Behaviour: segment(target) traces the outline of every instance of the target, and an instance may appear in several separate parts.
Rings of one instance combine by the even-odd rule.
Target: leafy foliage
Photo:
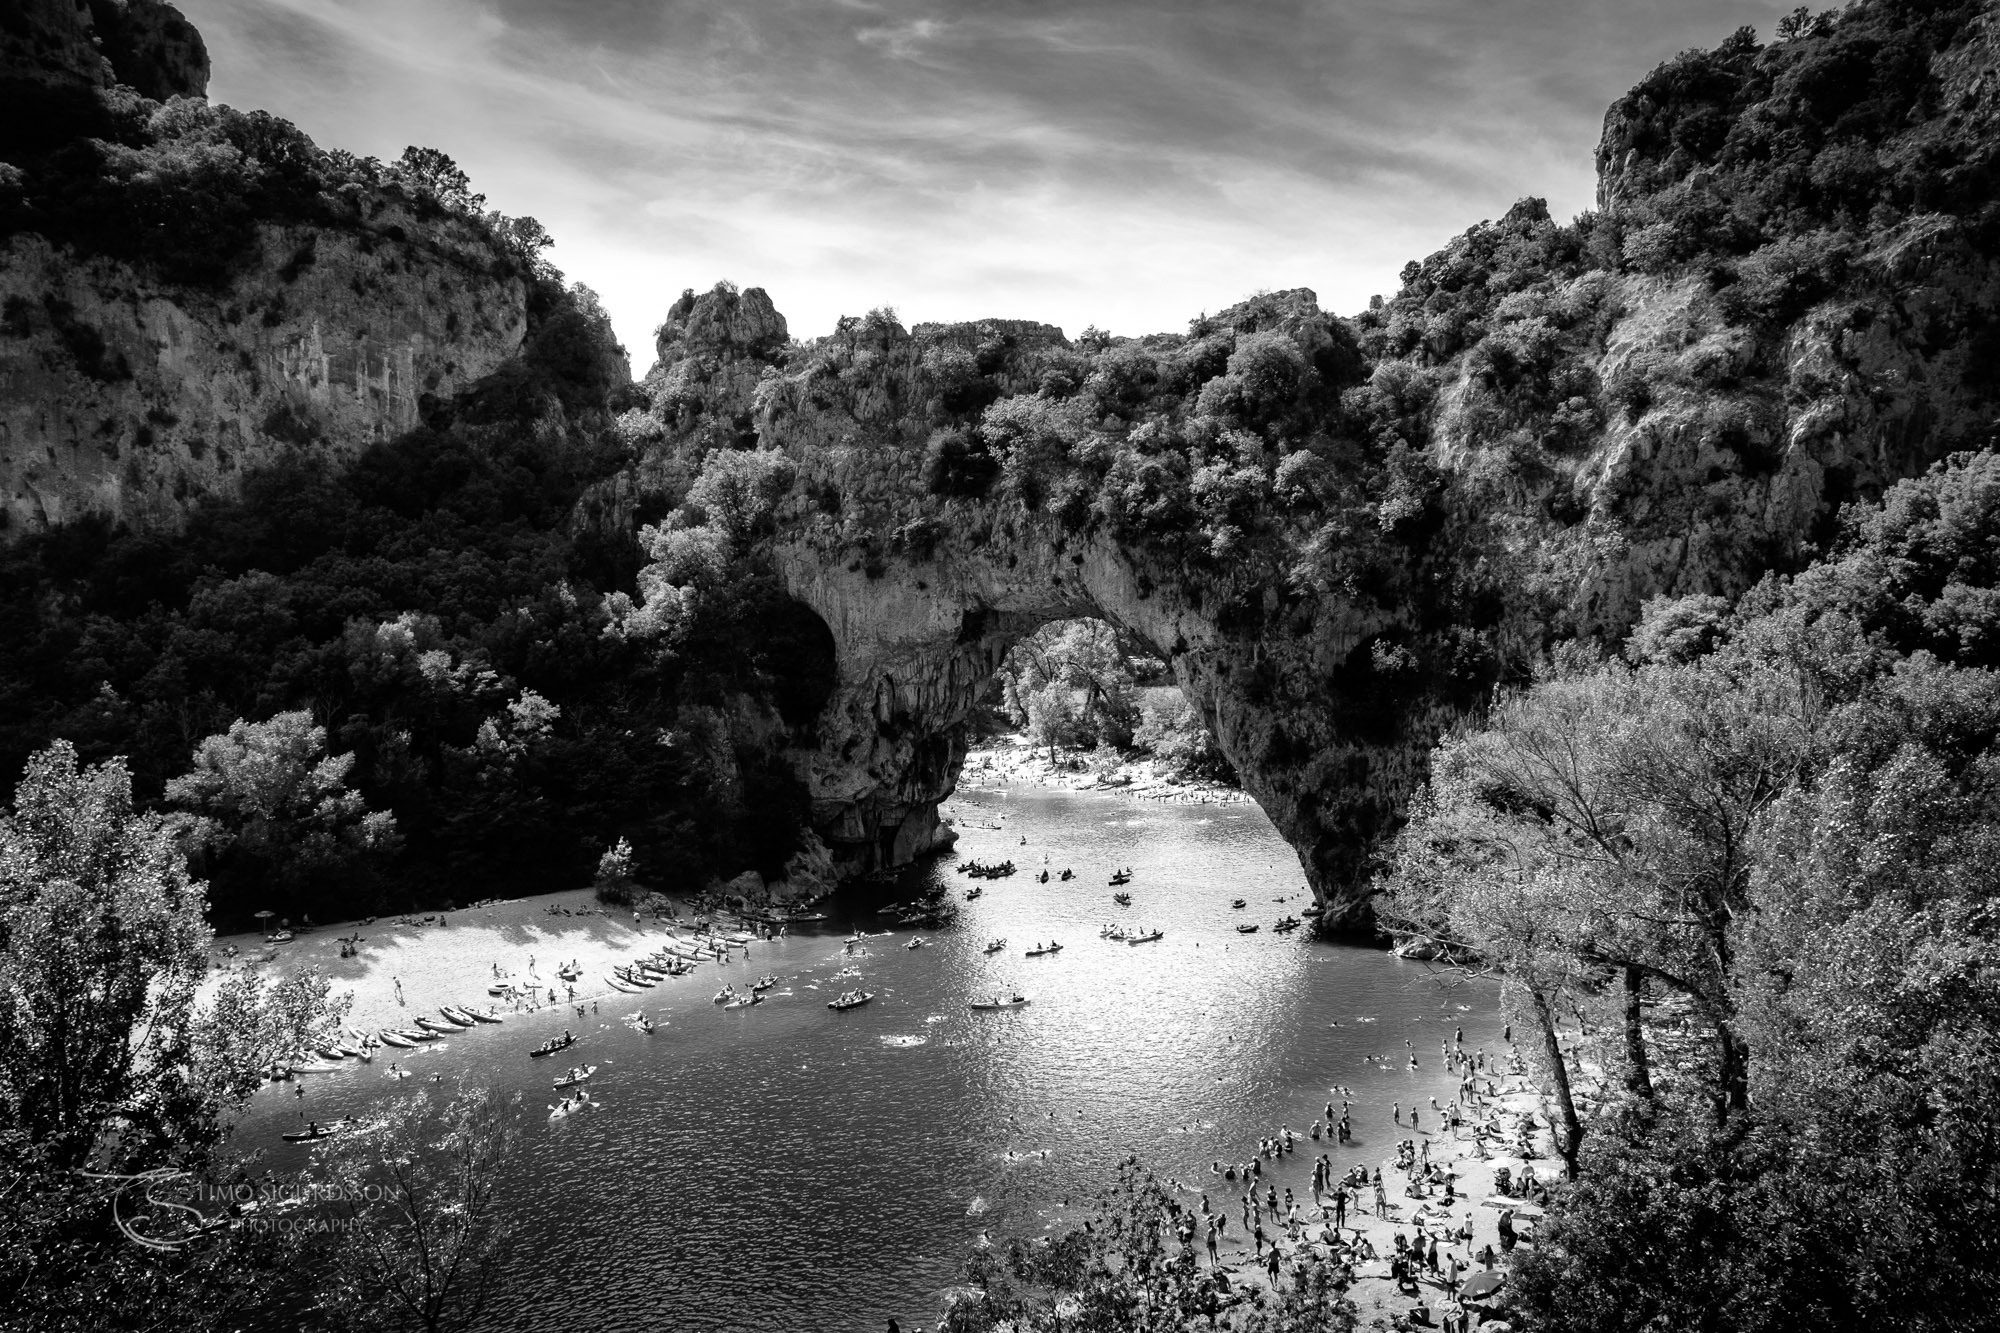
[[[1552,996],[1605,1018],[1604,1067],[1629,1075],[1569,1147],[1580,1174],[1515,1283],[1526,1326],[1537,1328],[1841,1329],[1888,1322],[1913,1329],[1957,1328],[1996,1299],[1991,1234],[2000,1187],[2000,1124],[1988,1051],[2000,1032],[2000,995],[1985,963],[1998,945],[1989,865],[2000,846],[1994,743],[2000,736],[2000,679],[1985,662],[1994,615],[1979,563],[2000,531],[1991,510],[1992,458],[1964,455],[1894,489],[1881,506],[1850,510],[1838,550],[1794,579],[1772,579],[1730,609],[1711,599],[1656,603],[1632,643],[1633,666],[1571,658],[1438,752],[1431,786],[1399,841],[1386,910],[1404,926],[1505,965],[1516,994]],[[1640,985],[1683,1008],[1680,1022],[1640,1020]]]

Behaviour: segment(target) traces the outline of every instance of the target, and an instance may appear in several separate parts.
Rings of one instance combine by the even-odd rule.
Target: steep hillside
[[[196,496],[235,493],[245,472],[295,449],[346,457],[417,426],[427,404],[444,403],[522,348],[539,230],[486,214],[443,155],[416,155],[390,167],[321,149],[281,119],[206,104],[207,58],[199,35],[166,3],[40,0],[8,9],[0,28],[0,519],[6,540],[91,514],[150,528],[179,526]]]

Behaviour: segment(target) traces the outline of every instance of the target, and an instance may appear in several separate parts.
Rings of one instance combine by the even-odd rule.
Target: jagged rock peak
[[[724,281],[699,297],[689,288],[674,305],[656,332],[656,353],[662,363],[697,352],[735,352],[768,358],[789,341],[788,325],[763,288],[753,287],[741,290]]]
[[[163,100],[176,96],[206,97],[211,62],[199,32],[174,5],[158,0],[11,0],[0,7],[0,77],[61,85],[103,87],[124,83],[150,99]]]

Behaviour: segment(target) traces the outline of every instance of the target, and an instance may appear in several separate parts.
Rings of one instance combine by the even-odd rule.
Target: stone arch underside
[[[1254,628],[1203,601],[1203,588],[1102,537],[1064,534],[1051,525],[1028,523],[970,542],[946,543],[924,559],[852,560],[784,536],[767,548],[785,586],[824,620],[837,644],[837,683],[799,760],[816,831],[848,870],[893,869],[950,843],[937,809],[953,789],[967,751],[967,728],[973,707],[1014,643],[1047,621],[1090,616],[1135,633],[1171,664],[1177,682],[1239,772],[1244,786],[1294,848],[1331,925],[1366,924],[1366,862],[1423,772],[1424,756],[1448,718],[1402,701],[1393,708],[1344,688],[1354,660],[1384,627],[1380,617],[1324,605],[1294,624],[1255,619]]]

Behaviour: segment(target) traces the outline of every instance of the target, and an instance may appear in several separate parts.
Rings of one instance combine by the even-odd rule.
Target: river
[[[1147,804],[1112,795],[1016,787],[963,791],[950,804],[962,837],[954,856],[924,873],[949,880],[963,913],[920,950],[905,949],[911,931],[870,939],[859,957],[842,953],[847,930],[882,926],[871,916],[759,946],[719,974],[739,982],[769,970],[782,979],[765,1005],[735,1012],[713,1005],[715,966],[646,994],[647,1009],[668,1022],[650,1038],[617,1022],[641,997],[621,996],[584,1021],[562,1008],[460,1036],[425,1054],[424,1071],[488,1078],[535,1110],[505,1188],[521,1245],[485,1323],[506,1333],[549,1329],[882,1330],[888,1317],[927,1324],[978,1235],[1039,1234],[1077,1217],[1120,1158],[1133,1153],[1163,1174],[1218,1187],[1209,1164],[1247,1159],[1259,1137],[1287,1125],[1302,1135],[1329,1100],[1351,1099],[1357,1142],[1333,1160],[1382,1162],[1402,1135],[1390,1112],[1450,1093],[1438,1047],[1462,1027],[1467,1048],[1497,1049],[1501,1021],[1491,986],[1444,984],[1430,968],[1374,950],[1273,933],[1274,921],[1309,904],[1295,857],[1256,807]],[[596,1063],[597,1113],[546,1123],[550,1070],[525,1048],[568,1025],[586,1035],[575,1058]],[[321,1116],[364,1112],[384,1086],[372,1080],[325,1084],[314,1103]],[[1139,947],[1098,937],[1112,919],[1164,929],[1165,939]],[[250,1137],[272,1136],[291,1108],[262,1097],[243,1128]],[[976,882],[952,870],[965,858],[1017,862],[1020,874]],[[1015,987],[1032,1001],[1016,1012],[969,1012],[967,1003]],[[835,1014],[824,1002],[856,984],[878,993],[871,1005]],[[1277,1182],[1302,1187],[1317,1146],[1306,1141]],[[1114,906],[1106,876],[1129,865],[1131,907]],[[1076,869],[1076,881],[1035,883],[1044,863]],[[1025,949],[1053,938],[1061,954],[1028,959]],[[998,955],[981,952],[991,936],[1009,941]]]

